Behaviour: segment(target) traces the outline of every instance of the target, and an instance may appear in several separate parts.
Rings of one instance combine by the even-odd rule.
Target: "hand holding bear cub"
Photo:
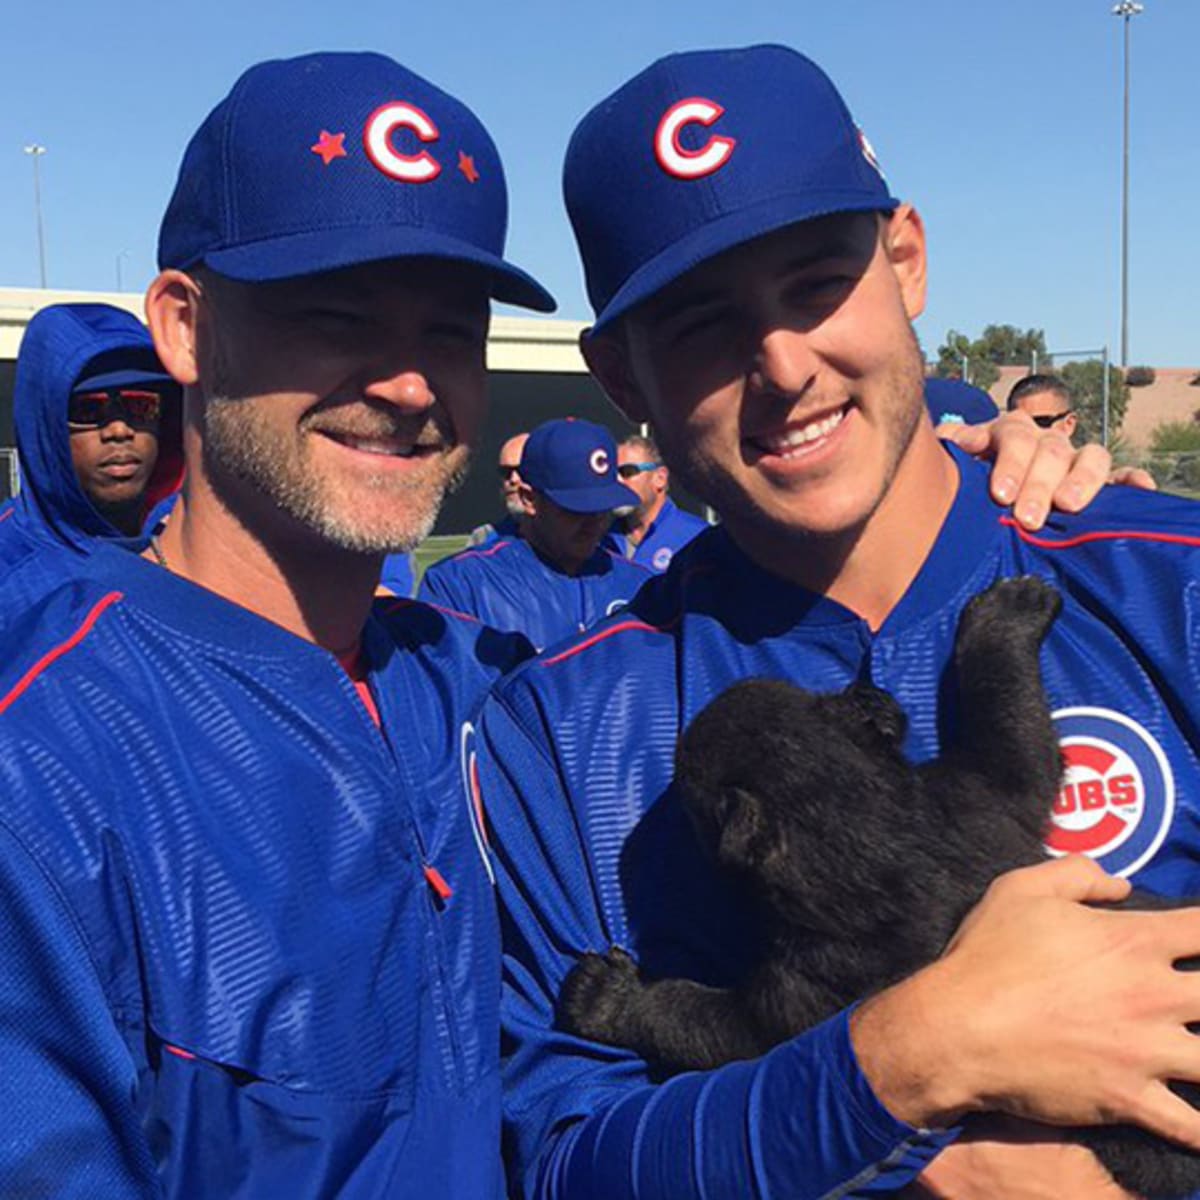
[[[770,948],[748,978],[736,988],[719,989],[683,979],[642,980],[632,957],[619,948],[585,956],[566,979],[558,1006],[559,1026],[590,1039],[631,1048],[660,1072],[705,1069],[759,1054],[864,997],[907,977],[939,956],[956,929],[996,875],[1045,860],[1044,832],[1063,773],[1058,743],[1039,680],[1038,651],[1062,604],[1056,591],[1037,578],[1005,580],[974,599],[964,611],[956,637],[955,662],[961,718],[957,738],[937,760],[915,767],[902,755],[906,716],[890,695],[858,683],[837,694],[815,695],[778,681],[748,680],[725,691],[692,721],[677,752],[676,777],[686,811],[704,851],[747,895]],[[1187,1196],[1200,1189],[1200,1157],[1129,1125],[1077,1131],[1124,1188],[1150,1198]],[[1145,897],[1134,906],[1156,906]]]

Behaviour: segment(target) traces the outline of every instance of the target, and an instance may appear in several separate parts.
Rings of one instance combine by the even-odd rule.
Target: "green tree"
[[[999,367],[1007,365],[1031,366],[1036,354],[1039,370],[1050,367],[1043,330],[1037,329],[1020,330],[1009,324],[991,324],[985,327],[980,337],[972,340],[957,330],[949,330],[943,343],[937,350],[938,360],[935,370],[938,376],[950,378],[962,378],[963,360],[967,359],[967,381],[987,390],[999,379]]]
[[[1102,362],[1097,359],[1068,362],[1058,372],[1072,393],[1073,405],[1078,417],[1078,426],[1075,440],[1080,443],[1084,441],[1100,441],[1102,432],[1103,378]],[[1120,432],[1127,405],[1129,390],[1120,367],[1109,364],[1109,427],[1110,440]]]

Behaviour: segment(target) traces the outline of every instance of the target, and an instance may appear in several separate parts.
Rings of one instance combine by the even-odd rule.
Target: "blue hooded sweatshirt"
[[[40,310],[29,323],[18,356],[14,400],[16,438],[20,459],[21,488],[16,498],[0,507],[0,568],[12,566],[42,545],[57,545],[85,552],[99,539],[120,539],[122,535],[93,505],[78,482],[72,460],[67,422],[68,400],[77,381],[86,374],[133,367],[162,372],[148,331],[133,314],[106,304],[57,304]],[[147,510],[179,485],[182,469],[180,405],[167,405],[160,425],[158,461],[143,501]]]

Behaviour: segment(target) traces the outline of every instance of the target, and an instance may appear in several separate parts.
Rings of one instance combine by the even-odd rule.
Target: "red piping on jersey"
[[[123,593],[115,591],[107,594],[93,607],[78,630],[67,640],[49,651],[31,667],[12,689],[0,701],[0,714],[4,713],[24,692],[45,669],[80,643],[90,632],[103,612],[113,604],[123,599]]]
[[[15,509],[10,508],[0,514],[0,523],[12,516]]]
[[[550,667],[572,657],[617,633],[633,630],[648,632],[659,632],[677,622],[673,621],[666,626],[658,626],[635,620],[625,620],[607,628],[555,656],[541,662],[542,667]]]
[[[1000,517],[1000,523],[1015,529],[1022,540],[1041,548],[1056,549],[1072,548],[1089,542],[1128,539],[1169,543],[1200,547],[1200,536],[1146,532],[1134,530],[1111,530],[1097,531],[1059,540],[1051,540],[1039,537],[1024,529],[1012,517]]]
[[[484,549],[468,549],[461,551],[451,557],[456,561],[470,557],[490,557],[500,550],[513,544],[512,540],[501,540],[491,547]]]

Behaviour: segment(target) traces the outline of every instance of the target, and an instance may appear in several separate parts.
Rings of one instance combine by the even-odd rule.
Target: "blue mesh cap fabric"
[[[815,63],[787,47],[766,45],[744,49],[689,52],[661,58],[590,111],[575,129],[564,164],[564,195],[583,262],[597,330],[700,263],[732,247],[795,222],[842,211],[890,211],[896,207],[871,148],[831,81]]]
[[[395,257],[431,256],[475,263],[491,271],[496,298],[541,311],[554,311],[554,299],[534,279],[503,259],[507,222],[507,189],[499,153],[481,122],[463,103],[387,57],[373,53],[318,53],[292,59],[265,62],[249,68],[203,123],[189,144],[159,233],[159,267],[187,268],[203,263],[219,273],[247,283],[294,277]]]

